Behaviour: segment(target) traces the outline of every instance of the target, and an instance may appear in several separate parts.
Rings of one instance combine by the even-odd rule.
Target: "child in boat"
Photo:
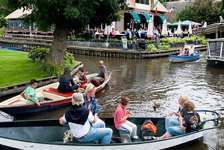
[[[114,118],[114,122],[116,129],[120,130],[124,130],[129,132],[130,136],[134,139],[138,139],[137,132],[137,126],[133,123],[127,120],[127,118],[129,118],[131,114],[131,112],[126,112],[125,108],[126,108],[129,102],[130,101],[128,97],[124,96],[122,96],[120,104],[117,108],[115,112]]]
[[[79,79],[79,84],[80,82],[79,86],[80,88],[84,88],[86,83],[87,83],[87,79],[83,68],[79,68],[79,71],[78,72],[80,76]]]
[[[197,130],[201,124],[200,117],[198,113],[194,112],[195,107],[194,103],[190,101],[186,101],[183,105],[183,109],[188,113],[184,116],[184,118],[180,116],[179,118],[181,130],[186,132],[187,133],[193,132]],[[173,136],[171,131],[170,133],[168,128],[168,131],[158,139],[162,139],[167,138]],[[171,126],[170,128],[172,128]]]
[[[27,104],[37,104],[39,107],[40,105],[39,101],[36,95],[35,89],[37,86],[37,81],[34,79],[32,79],[29,84],[29,85],[21,94],[22,97],[27,100]]]
[[[180,50],[180,54],[177,56],[184,56],[185,54],[185,53],[184,44]]]

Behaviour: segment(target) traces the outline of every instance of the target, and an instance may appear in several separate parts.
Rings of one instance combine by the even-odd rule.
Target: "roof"
[[[22,9],[18,9],[13,12],[4,18],[9,19],[14,19],[21,18],[25,15],[29,15],[31,12],[31,10],[27,10],[23,11],[25,10],[21,8]]]
[[[162,12],[166,13],[169,12],[158,0],[157,10],[158,12]],[[155,11],[154,7],[153,9],[152,7],[151,11]],[[156,2],[156,1],[155,0],[155,2]]]

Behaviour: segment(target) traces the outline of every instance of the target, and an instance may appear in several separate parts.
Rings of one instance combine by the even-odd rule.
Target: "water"
[[[77,60],[82,61],[86,72],[91,73],[98,72],[98,60],[103,59],[108,70],[112,72],[112,76],[111,80],[104,90],[100,92],[96,95],[100,112],[101,110],[100,116],[113,116],[115,110],[119,102],[120,97],[123,95],[127,95],[131,100],[128,107],[131,107],[133,116],[165,116],[170,112],[175,111],[179,108],[178,99],[181,94],[188,96],[195,104],[197,109],[201,109],[214,110],[224,115],[224,69],[218,69],[207,66],[205,57],[206,53],[204,51],[199,60],[192,62],[174,64],[169,62],[169,58],[149,59],[140,60],[128,59],[108,58],[77,55],[75,57]],[[224,149],[224,125],[222,120],[222,126],[218,129],[207,131],[202,140],[192,145],[181,149],[190,149],[194,150],[209,149]],[[14,120],[29,119],[37,119],[58,118],[63,115],[67,108],[63,108],[52,112],[28,117],[15,118]],[[153,106],[156,103],[161,106],[154,111]],[[5,119],[0,118],[1,120]]]

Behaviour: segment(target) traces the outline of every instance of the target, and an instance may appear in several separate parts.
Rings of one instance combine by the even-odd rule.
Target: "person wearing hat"
[[[81,93],[74,93],[72,97],[72,107],[66,111],[66,112],[59,120],[60,124],[63,125],[67,123],[68,123],[72,134],[75,139],[80,142],[91,142],[95,140],[99,140],[100,144],[110,144],[111,139],[113,131],[109,128],[98,128],[90,125],[92,124],[94,125],[97,119],[97,118],[93,116],[91,112],[82,105],[84,101],[83,96]]]

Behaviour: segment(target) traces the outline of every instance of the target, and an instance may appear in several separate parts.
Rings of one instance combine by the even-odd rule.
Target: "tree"
[[[116,21],[120,19],[120,7],[117,0],[18,0],[2,0],[7,8],[13,8],[17,9],[22,7],[25,10],[30,10],[31,14],[24,17],[24,21],[27,23],[35,23],[38,29],[45,31],[49,29],[52,25],[56,26],[53,35],[54,36],[52,45],[50,49],[50,52],[46,59],[46,64],[52,64],[63,65],[63,58],[67,47],[66,42],[68,35],[69,31],[74,30],[78,32],[82,31],[89,23],[92,26],[100,26],[101,23],[111,24],[111,22]]]
[[[177,15],[177,20],[189,20],[197,22],[202,22],[200,21],[206,20],[206,21],[208,24],[217,23],[221,14],[220,7],[221,9],[221,2],[217,2],[213,0],[196,0],[193,6],[188,6],[180,12]]]

